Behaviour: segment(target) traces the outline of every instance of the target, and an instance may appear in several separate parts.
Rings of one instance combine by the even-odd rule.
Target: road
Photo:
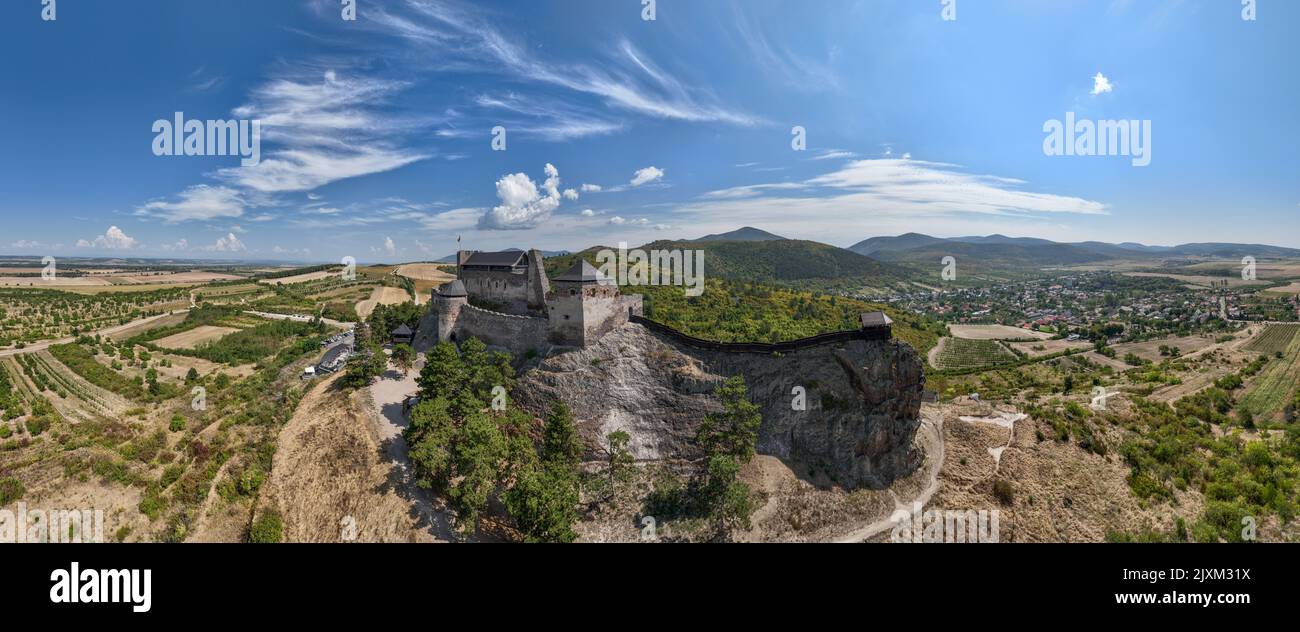
[[[290,320],[298,322],[310,322],[313,317],[301,315],[294,315],[270,313],[250,310],[245,310],[246,313],[273,320]],[[326,324],[332,326],[344,328],[352,328],[356,324],[325,318],[319,319]]]

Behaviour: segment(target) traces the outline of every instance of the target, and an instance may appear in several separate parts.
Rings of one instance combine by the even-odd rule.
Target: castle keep
[[[455,342],[471,336],[519,354],[549,345],[583,347],[642,313],[642,296],[622,295],[617,285],[583,260],[551,281],[546,274],[540,251],[532,251],[476,252],[462,251],[457,254],[458,279],[439,287],[433,295],[431,314],[436,323],[438,340]]]

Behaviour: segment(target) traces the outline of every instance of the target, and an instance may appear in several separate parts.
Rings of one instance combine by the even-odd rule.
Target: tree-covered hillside
[[[704,271],[706,278],[721,278],[733,281],[790,284],[812,281],[845,281],[857,286],[885,289],[904,281],[907,273],[897,267],[836,247],[816,242],[795,240],[774,240],[770,241],[712,241],[708,242],[660,241],[640,246],[643,251],[662,250],[704,251]],[[596,265],[595,255],[606,246],[597,246],[572,255],[547,259],[547,272],[552,275],[566,270],[581,257]]]

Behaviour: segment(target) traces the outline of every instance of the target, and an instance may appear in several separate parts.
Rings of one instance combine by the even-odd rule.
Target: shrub
[[[995,481],[992,488],[994,496],[1001,505],[1008,506],[1012,505],[1014,501],[1014,490],[1010,482],[1005,480],[1000,479]]]
[[[260,515],[249,530],[249,542],[254,543],[278,543],[282,541],[283,535],[283,521],[277,510],[267,510]]]
[[[0,507],[7,505],[20,499],[26,491],[21,481],[14,478],[5,478],[0,480]]]

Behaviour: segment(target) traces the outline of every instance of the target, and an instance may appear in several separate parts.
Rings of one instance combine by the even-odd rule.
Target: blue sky
[[[57,20],[41,21],[41,0],[7,0],[0,8],[0,143],[0,253],[108,255],[385,261],[431,259],[454,252],[458,235],[466,248],[535,247],[557,249],[697,236],[752,225],[784,235],[846,246],[871,236],[917,231],[942,236],[998,233],[1072,241],[1255,242],[1300,247],[1300,140],[1299,2],[1258,0],[1256,21],[1242,20],[1240,0],[957,0],[956,21],[943,20],[941,0],[657,0],[654,21],[644,20],[641,0],[478,1],[358,0],[356,22],[341,19],[341,0],[57,0]],[[263,125],[260,164],[242,168],[238,156],[155,156],[152,124],[179,111],[194,119],[258,119]],[[1151,164],[1136,168],[1126,156],[1049,156],[1044,153],[1044,123],[1072,111],[1082,120],[1151,120]],[[791,148],[793,127],[806,129],[806,151]],[[491,149],[495,126],[505,127],[506,151]]]

